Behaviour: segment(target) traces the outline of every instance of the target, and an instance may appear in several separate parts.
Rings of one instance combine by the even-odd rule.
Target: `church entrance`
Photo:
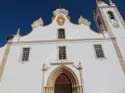
[[[73,70],[65,66],[60,66],[58,67],[54,70],[52,71],[48,78],[48,79],[45,89],[45,93],[83,93],[82,88],[81,84],[80,86],[79,83],[78,79],[77,77],[73,71]]]
[[[60,74],[57,78],[55,82],[55,93],[72,93],[72,86],[71,81],[66,74],[62,73],[63,74]]]

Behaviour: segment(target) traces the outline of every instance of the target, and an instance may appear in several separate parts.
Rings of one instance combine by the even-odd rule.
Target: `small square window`
[[[104,58],[105,57],[104,54],[103,50],[101,45],[94,45],[97,58]]]
[[[23,48],[21,61],[28,61],[29,59],[30,48]]]
[[[58,29],[58,38],[60,39],[64,39],[65,37],[65,30],[63,29]]]

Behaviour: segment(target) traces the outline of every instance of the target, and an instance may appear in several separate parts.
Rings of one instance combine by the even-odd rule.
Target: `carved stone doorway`
[[[57,78],[55,82],[55,93],[72,93],[72,86],[71,81],[67,75],[63,73],[61,74],[57,77]]]
[[[45,87],[45,93],[83,93],[82,91],[82,87],[79,83],[78,79],[74,72],[69,68],[65,66],[60,66],[58,67],[54,70],[52,71],[48,79],[47,83]],[[65,80],[60,80],[63,78]],[[62,82],[63,81],[65,82]]]

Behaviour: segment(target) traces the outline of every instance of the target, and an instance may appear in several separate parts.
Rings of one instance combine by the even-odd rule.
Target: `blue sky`
[[[93,18],[93,10],[95,10],[96,6],[96,0],[0,0],[0,46],[3,46],[6,42],[6,38],[8,35],[12,35],[15,34],[19,26],[21,30],[21,35],[24,35],[30,32],[31,30],[31,23],[40,17],[42,17],[43,20],[45,25],[50,23],[51,22],[52,12],[56,9],[60,7],[67,9],[69,12],[70,17],[72,22],[77,23],[79,16],[81,15],[86,18],[90,21],[92,22],[91,28],[95,29],[95,24]],[[113,0],[113,1],[117,6],[120,12],[124,19],[125,19],[125,0]],[[103,0],[107,2],[109,1],[107,0]]]

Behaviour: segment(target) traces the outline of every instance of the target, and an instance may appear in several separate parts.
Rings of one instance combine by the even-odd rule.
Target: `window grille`
[[[58,38],[61,39],[65,38],[65,30],[63,29],[58,29]]]
[[[64,46],[59,46],[59,59],[66,59],[66,47]]]
[[[96,53],[97,58],[104,58],[104,53],[101,45],[94,45]]]
[[[30,48],[23,48],[22,58],[21,61],[28,61],[29,59]]]

